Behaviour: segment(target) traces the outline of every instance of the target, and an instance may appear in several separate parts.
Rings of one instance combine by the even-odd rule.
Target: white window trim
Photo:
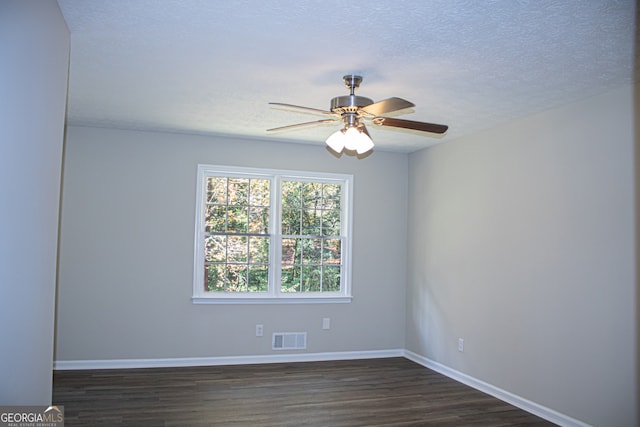
[[[194,267],[192,303],[197,304],[245,304],[318,303],[350,303],[352,299],[351,286],[353,187],[353,175],[330,173],[242,167],[198,164],[197,173],[196,208],[194,242]],[[214,175],[265,178],[271,180],[272,186],[269,232],[271,236],[270,251],[269,291],[264,293],[208,293],[203,290],[204,276],[204,207],[206,196],[206,177]],[[301,293],[290,293],[280,292],[281,235],[276,233],[281,216],[281,203],[279,190],[282,179],[290,179],[310,181],[334,181],[343,184],[343,188],[341,204],[343,211],[341,235],[345,237],[342,253],[341,292]]]

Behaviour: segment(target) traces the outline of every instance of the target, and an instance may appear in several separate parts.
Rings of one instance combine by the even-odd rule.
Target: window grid
[[[349,302],[351,297],[349,279],[350,240],[348,232],[351,219],[351,177],[347,175],[313,173],[199,165],[198,184],[199,199],[196,220],[196,251],[195,267],[193,299],[195,303],[218,302],[267,302],[271,300],[307,302]],[[256,183],[270,183],[269,192],[254,191]],[[213,190],[214,184],[224,187],[224,192]],[[286,192],[286,186],[292,186],[293,193]],[[212,245],[217,247],[217,252],[211,250]]]
[[[268,224],[263,213],[262,232],[256,232],[261,227],[256,227],[251,214],[255,208],[258,212],[270,209],[268,204],[264,205],[265,197],[256,196],[260,191],[270,193],[270,184],[268,180],[252,178],[237,178],[217,176],[206,177],[207,189],[205,228],[205,263],[204,292],[267,292],[269,273],[269,244],[262,244],[266,251],[266,256],[258,257],[258,262],[254,262],[254,248],[260,245],[260,238],[264,243],[269,237]],[[207,259],[208,242],[218,242],[220,249]],[[224,187],[224,195],[220,188],[215,191],[215,187]],[[213,220],[223,218],[222,224]],[[264,202],[259,204],[252,202],[253,200]],[[232,219],[231,212],[235,213]]]
[[[341,208],[340,203],[342,185],[313,181],[284,180],[281,184],[282,204],[283,214],[281,219],[283,232],[291,232],[282,236],[282,278],[280,286],[282,292],[335,292],[340,290],[342,264],[340,250],[344,245],[338,245],[338,264],[325,262],[327,242],[331,240],[342,239],[340,225]],[[337,215],[338,227],[330,227],[329,217]],[[297,221],[287,222],[297,216]],[[288,255],[293,249],[293,259]]]

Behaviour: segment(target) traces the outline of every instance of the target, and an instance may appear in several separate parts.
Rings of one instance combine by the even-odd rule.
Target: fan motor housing
[[[373,100],[365,97],[353,95],[348,95],[346,96],[342,96],[336,97],[331,100],[331,105],[330,109],[332,112],[341,114],[346,113],[354,113],[358,112],[359,108],[367,106],[373,104]]]

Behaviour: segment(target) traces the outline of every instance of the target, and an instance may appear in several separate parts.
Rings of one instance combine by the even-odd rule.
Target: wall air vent
[[[286,333],[282,332],[273,333],[272,348],[274,350],[289,350],[296,349],[294,350],[306,349],[307,333],[305,332]]]

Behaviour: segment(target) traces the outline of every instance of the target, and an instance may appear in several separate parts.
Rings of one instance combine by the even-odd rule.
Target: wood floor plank
[[[365,426],[369,427],[384,426],[549,426],[553,424],[481,392],[464,385],[404,358],[387,358],[362,360],[222,366],[109,370],[54,371],[53,404],[64,405],[66,426],[245,426],[276,427],[325,426],[338,427]]]

